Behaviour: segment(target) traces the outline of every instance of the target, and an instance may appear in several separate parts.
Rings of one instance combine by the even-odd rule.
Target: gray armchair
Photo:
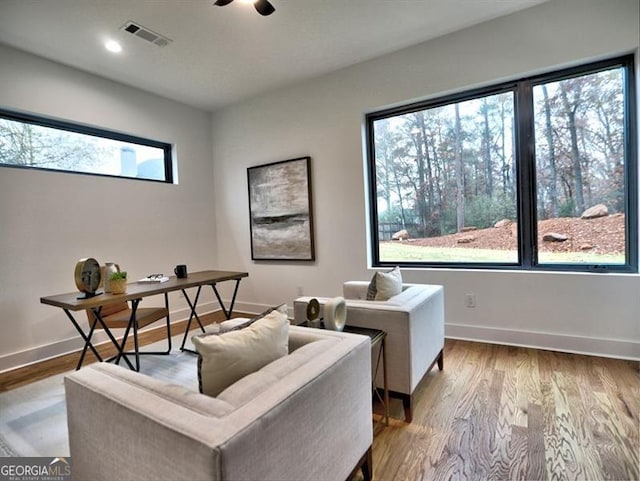
[[[348,325],[380,329],[387,332],[386,350],[390,396],[402,399],[406,421],[411,423],[413,412],[413,394],[416,388],[427,372],[437,363],[441,371],[443,367],[444,329],[444,288],[439,285],[403,284],[402,292],[386,301],[367,301],[366,297],[369,281],[350,281],[343,284],[343,294],[346,300]],[[311,297],[301,297],[294,301],[294,317],[297,324],[306,320],[306,307]],[[383,387],[382,373],[378,372],[376,386]],[[318,298],[322,307],[328,298]]]

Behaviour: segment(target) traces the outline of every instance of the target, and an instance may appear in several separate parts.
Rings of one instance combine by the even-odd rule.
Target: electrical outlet
[[[298,297],[302,297],[304,295],[304,291],[303,286],[298,286],[297,289],[297,295]]]
[[[473,293],[467,293],[465,297],[466,303],[466,307],[469,308],[475,308],[476,306],[476,295]]]

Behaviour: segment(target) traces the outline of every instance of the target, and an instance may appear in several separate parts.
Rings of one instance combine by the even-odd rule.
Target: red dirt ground
[[[540,221],[538,225],[538,233],[540,250],[544,252],[572,252],[587,251],[602,254],[617,254],[624,253],[625,247],[625,214],[614,214],[609,216],[592,219],[570,218],[559,218]],[[516,224],[512,223],[503,227],[482,229],[431,238],[412,239],[405,241],[413,245],[441,247],[457,247],[487,249],[516,250]],[[550,242],[541,240],[544,235],[551,232],[568,236],[567,240],[563,242]],[[474,239],[467,243],[458,243],[458,240],[465,237]]]

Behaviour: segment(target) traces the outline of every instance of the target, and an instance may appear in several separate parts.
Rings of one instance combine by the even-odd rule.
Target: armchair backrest
[[[348,281],[343,284],[343,295],[345,299],[362,300],[366,300],[368,288],[370,283],[369,281]],[[418,284],[407,283],[403,283],[402,290],[404,291],[408,288]]]

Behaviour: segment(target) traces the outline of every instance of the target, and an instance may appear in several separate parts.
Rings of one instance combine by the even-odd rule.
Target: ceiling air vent
[[[156,33],[149,29],[139,24],[132,21],[129,21],[122,26],[121,30],[125,31],[146,41],[152,43],[157,46],[162,47],[166,46],[172,42],[172,40],[166,37]]]

